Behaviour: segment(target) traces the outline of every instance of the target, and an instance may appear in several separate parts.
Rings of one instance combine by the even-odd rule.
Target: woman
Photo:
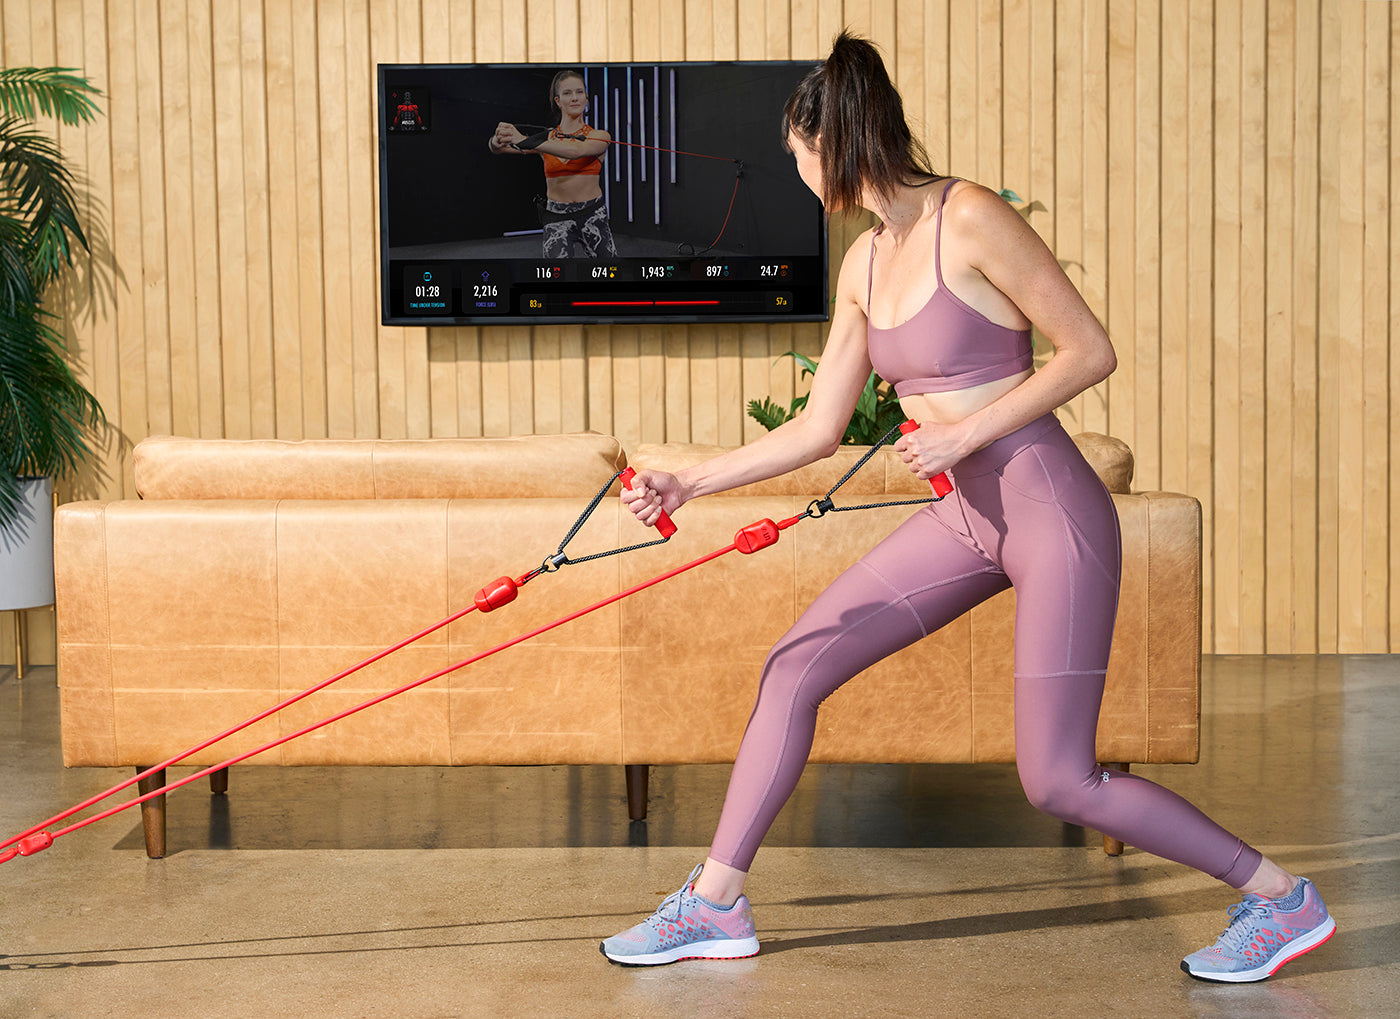
[[[612,140],[608,132],[594,129],[584,121],[588,105],[586,85],[580,72],[565,69],[554,76],[550,92],[550,104],[559,123],[549,130],[528,137],[510,123],[499,123],[487,146],[494,155],[537,153],[543,161],[546,183],[546,198],[538,209],[543,229],[543,256],[549,259],[573,257],[575,242],[581,246],[585,257],[615,256],[616,252],[600,184],[602,157]]]
[[[871,366],[894,384],[907,416],[921,425],[893,447],[920,479],[948,470],[955,493],[917,512],[821,594],[769,655],[708,858],[652,918],[601,944],[610,961],[653,965],[690,957],[739,958],[759,951],[744,883],[759,843],[798,780],[811,747],[818,705],[846,680],[1011,585],[1018,590],[1015,660],[1015,731],[1018,773],[1031,803],[1053,815],[1197,868],[1246,893],[1220,942],[1182,961],[1188,974],[1209,980],[1256,981],[1328,938],[1335,927],[1313,885],[1284,871],[1176,795],[1138,776],[1098,768],[1094,741],[1118,595],[1120,547],[1117,518],[1109,495],[1051,412],[1109,375],[1117,364],[1109,338],[1039,237],[998,195],[973,183],[936,176],[905,122],[901,102],[871,44],[842,34],[827,61],[802,80],[785,108],[784,130],[800,176],[830,211],[869,208],[881,224],[857,238],[842,264],[830,332],[806,407],[795,419],[752,443],[674,475],[642,470],[622,499],[645,524],[697,497],[784,473],[834,453]],[[1032,372],[1030,328],[1034,322],[1057,350],[1042,370]]]

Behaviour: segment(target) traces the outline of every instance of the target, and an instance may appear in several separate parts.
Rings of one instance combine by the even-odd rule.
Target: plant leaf
[[[803,368],[802,376],[814,375],[817,369],[817,361],[805,355],[795,351],[789,351],[780,356],[779,361],[783,357],[791,357]],[[778,361],[772,362],[776,366]]]
[[[67,125],[75,125],[93,120],[100,112],[94,98],[102,95],[101,91],[71,68],[45,68],[20,67],[0,70],[0,112],[30,121],[38,116],[55,116]]]

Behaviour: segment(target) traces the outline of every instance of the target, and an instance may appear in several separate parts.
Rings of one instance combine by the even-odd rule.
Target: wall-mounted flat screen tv
[[[782,105],[811,63],[766,62],[546,65],[379,65],[378,74],[381,296],[385,325],[816,321],[829,317],[826,222],[820,203],[801,181],[781,138]]]

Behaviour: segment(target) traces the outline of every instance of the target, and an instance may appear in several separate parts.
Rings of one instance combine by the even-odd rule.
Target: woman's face
[[[562,114],[566,116],[581,116],[586,111],[588,99],[586,88],[583,80],[578,77],[571,76],[561,80],[558,84],[555,96],[555,100]]]
[[[794,157],[798,174],[805,185],[820,199],[822,195],[822,176],[820,154],[816,146],[819,142],[819,136],[810,144],[794,131],[790,130],[787,139],[788,146]]]

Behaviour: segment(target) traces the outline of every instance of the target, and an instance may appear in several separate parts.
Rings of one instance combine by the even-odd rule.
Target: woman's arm
[[[691,499],[777,476],[833,454],[839,446],[858,399],[871,372],[866,335],[866,316],[856,299],[863,290],[870,240],[868,232],[855,242],[844,259],[839,278],[831,326],[805,406],[795,417],[750,443],[672,475],[663,472],[641,471],[634,480],[632,492],[623,491],[623,499],[644,523],[653,524],[661,511],[672,512]]]
[[[562,159],[574,159],[598,156],[606,151],[611,141],[611,136],[607,131],[594,129],[586,139],[566,138],[549,138],[539,143],[535,150],[555,156]]]
[[[896,443],[896,449],[915,453],[911,466],[924,479],[954,465],[970,453],[1052,411],[1108,377],[1116,367],[1116,356],[1108,335],[1034,229],[999,196],[984,187],[964,187],[949,199],[945,210],[945,252],[949,233],[960,251],[966,252],[968,264],[1011,300],[1054,346],[1056,352],[1046,365],[1009,392],[953,425],[928,424]]]

